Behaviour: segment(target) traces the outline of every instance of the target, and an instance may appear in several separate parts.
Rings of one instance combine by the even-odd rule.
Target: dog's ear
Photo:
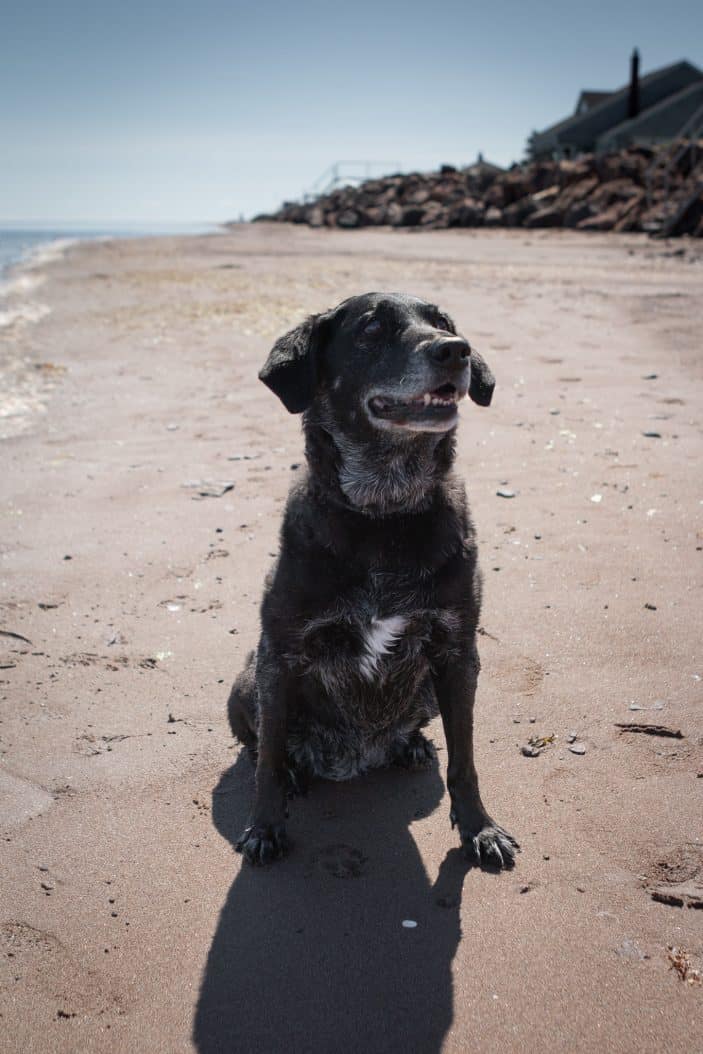
[[[486,406],[490,404],[495,386],[495,379],[490,369],[481,355],[472,347],[470,357],[471,375],[469,389],[469,396],[477,405]]]
[[[308,408],[313,399],[317,382],[317,358],[328,315],[313,315],[277,340],[258,376],[280,399],[290,413],[301,413]]]

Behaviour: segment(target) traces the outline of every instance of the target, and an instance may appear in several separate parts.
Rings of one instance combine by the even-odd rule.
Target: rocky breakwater
[[[644,146],[629,148],[613,155],[586,155],[576,160],[533,162],[503,170],[482,162],[463,168],[444,165],[436,172],[397,174],[367,181],[355,186],[340,186],[307,202],[286,202],[275,214],[256,216],[256,220],[302,223],[315,227],[355,228],[377,226],[435,229],[457,227],[573,228],[585,231],[643,231],[653,234],[703,236],[703,141],[655,150]]]

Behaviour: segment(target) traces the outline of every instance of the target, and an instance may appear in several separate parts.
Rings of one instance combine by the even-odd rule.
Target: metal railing
[[[337,187],[354,183],[359,184],[373,178],[380,178],[390,172],[398,171],[402,165],[396,161],[365,161],[337,161],[328,168],[322,174],[303,195],[303,202],[308,203],[321,195],[329,193]]]

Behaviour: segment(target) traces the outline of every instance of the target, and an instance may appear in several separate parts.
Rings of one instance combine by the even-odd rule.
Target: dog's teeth
[[[424,397],[423,398],[424,405],[427,406],[431,404],[432,398],[430,394],[431,393],[425,393]]]

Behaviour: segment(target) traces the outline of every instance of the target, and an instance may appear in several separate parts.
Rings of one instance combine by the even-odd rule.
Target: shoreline
[[[77,241],[73,239],[55,239],[34,247],[18,259],[8,263],[0,274],[0,442],[18,435],[31,427],[34,417],[45,412],[47,399],[54,387],[51,365],[38,362],[27,345],[32,327],[46,318],[52,310],[38,294],[50,276],[52,266],[61,262]]]
[[[27,330],[47,317],[52,308],[36,295],[45,285],[54,265],[60,264],[71,252],[84,246],[126,240],[136,241],[161,237],[175,237],[172,231],[157,232],[132,230],[99,232],[87,230],[66,236],[47,227],[48,238],[24,250],[15,258],[8,258],[0,270],[0,442],[20,434],[31,427],[34,416],[45,412],[46,401],[55,386],[56,377],[50,361],[44,364],[19,350],[28,336]],[[42,235],[42,230],[8,229],[7,233]],[[202,232],[175,236],[186,238],[200,236]]]
[[[703,989],[672,968],[669,947],[685,950],[691,971],[703,969],[703,911],[675,906],[683,885],[694,898],[702,880],[700,705],[703,686],[698,626],[703,497],[700,492],[703,272],[697,253],[631,236],[534,232],[336,232],[252,224],[211,234],[79,244],[44,268],[41,298],[51,312],[10,334],[13,355],[53,383],[25,430],[4,441],[0,619],[0,825],[6,861],[0,881],[0,1011],[12,1051],[191,1051],[218,1054],[244,1037],[252,1050],[417,1050],[463,1054],[478,1035],[482,1052],[601,1050],[646,1054],[687,1049],[701,1016]],[[364,288],[404,289],[440,303],[481,351],[499,379],[492,407],[462,406],[456,467],[467,483],[485,583],[475,749],[483,795],[491,812],[523,844],[515,872],[500,876],[463,867],[448,819],[444,740],[439,721],[429,727],[440,762],[422,773],[380,772],[348,784],[318,785],[291,806],[292,855],[268,871],[246,869],[232,847],[251,805],[252,774],[226,728],[228,686],[256,640],[262,583],[274,555],[286,492],[303,453],[300,428],[255,377],[274,339],[300,319]],[[681,730],[682,739],[619,731],[637,721]],[[194,499],[194,480],[233,484],[220,498]],[[532,758],[520,751],[533,735],[556,738]]]

